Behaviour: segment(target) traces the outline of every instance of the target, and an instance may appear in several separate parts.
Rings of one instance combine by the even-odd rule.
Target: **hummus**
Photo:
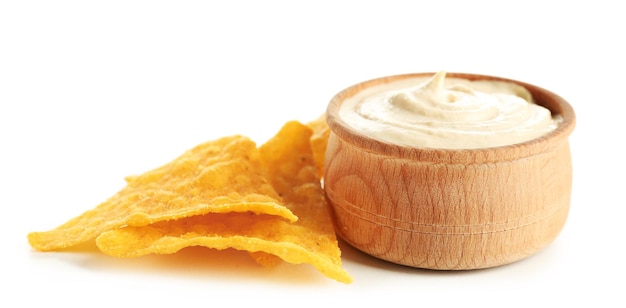
[[[475,81],[456,78],[445,78],[446,73],[442,70],[431,77],[405,79],[375,86],[364,90],[343,102],[339,115],[347,124],[363,134],[375,139],[388,143],[412,147],[450,149],[472,149],[502,146],[524,142],[541,136],[555,129],[560,121],[558,117],[553,117],[548,109],[534,103],[531,94],[523,87],[510,82],[479,80]]]

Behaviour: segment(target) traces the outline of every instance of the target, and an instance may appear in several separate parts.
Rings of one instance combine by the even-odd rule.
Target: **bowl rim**
[[[372,138],[349,126],[339,115],[340,106],[345,100],[370,87],[395,81],[418,77],[427,77],[433,75],[437,72],[421,72],[386,76],[372,79],[355,84],[339,92],[331,99],[326,110],[326,121],[331,131],[339,138],[368,152],[412,160],[464,164],[508,161],[547,152],[565,142],[574,129],[576,122],[575,112],[570,104],[560,96],[544,88],[525,82],[497,76],[456,72],[446,72],[446,77],[473,80],[489,80],[515,83],[527,89],[531,94],[536,104],[546,107],[553,114],[562,116],[562,120],[556,129],[538,138],[515,144],[493,147],[473,149],[445,149],[413,147],[393,144]]]

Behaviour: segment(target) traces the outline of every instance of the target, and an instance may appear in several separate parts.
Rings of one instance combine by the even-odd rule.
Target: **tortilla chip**
[[[309,263],[326,276],[347,284],[353,280],[342,267],[339,248],[330,214],[330,210],[321,187],[309,140],[312,133],[310,128],[297,122],[288,122],[276,136],[259,148],[261,157],[269,172],[269,181],[284,201],[286,206],[300,219],[292,223],[274,216],[243,213],[206,214],[167,222],[161,222],[142,227],[128,227],[103,233],[96,241],[98,246],[105,254],[121,257],[133,257],[152,253],[169,254],[189,246],[204,246],[217,249],[233,248],[250,252],[252,257],[262,264],[274,262],[266,254],[277,256],[285,261],[296,264]]]
[[[267,171],[261,160],[256,144],[246,137],[233,136],[223,138],[196,146],[168,164],[138,176],[128,177],[126,187],[101,204],[51,231],[30,233],[27,238],[33,248],[44,251],[66,248],[95,238],[103,232],[127,226],[135,227],[149,225],[157,222],[210,213],[220,213],[249,211],[260,214],[276,215],[293,222],[298,218],[288,209],[282,205],[282,200],[267,180]]]
[[[270,175],[270,181],[276,190],[283,198],[287,207],[300,217],[298,222],[291,224],[295,228],[289,232],[298,236],[290,238],[294,244],[304,249],[304,253],[300,255],[289,255],[275,254],[289,263],[310,263],[327,276],[343,282],[351,283],[352,279],[346,271],[342,269],[341,255],[331,216],[331,210],[321,186],[320,178],[311,144],[312,129],[296,121],[292,121],[285,124],[276,136],[264,144],[260,148],[262,159],[268,167]]]
[[[330,134],[330,129],[326,122],[326,118],[325,114],[307,124],[313,131],[310,141],[313,153],[314,162],[315,162],[318,174],[320,178],[323,177],[324,169],[324,163],[325,157],[328,141]]]

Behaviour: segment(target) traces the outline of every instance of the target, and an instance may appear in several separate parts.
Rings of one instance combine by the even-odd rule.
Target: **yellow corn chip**
[[[313,130],[313,134],[310,139],[315,164],[316,164],[318,175],[322,178],[324,171],[324,163],[326,150],[329,137],[330,133],[330,129],[327,124],[325,114],[318,118],[306,124]]]
[[[297,122],[288,122],[276,136],[259,148],[262,159],[268,170],[270,183],[283,199],[286,206],[300,219],[292,223],[274,216],[248,213],[228,213],[199,215],[167,222],[159,222],[145,227],[128,227],[106,232],[99,236],[96,241],[98,246],[103,252],[113,256],[126,257],[138,256],[151,253],[168,254],[189,246],[204,246],[217,249],[233,248],[248,251],[260,264],[270,264],[274,262],[267,254],[273,255],[293,264],[309,263],[326,276],[341,282],[349,283],[353,280],[342,267],[339,248],[331,218],[330,211],[322,190],[311,150],[310,138],[312,133],[310,128]]]
[[[196,146],[168,164],[138,176],[128,177],[126,187],[101,204],[51,231],[29,233],[28,240],[34,248],[44,251],[65,248],[93,239],[104,232],[126,226],[144,226],[157,222],[210,213],[220,213],[250,211],[254,213],[276,215],[291,221],[296,221],[297,217],[288,209],[282,205],[281,199],[266,179],[266,168],[262,162],[255,143],[242,135],[223,138]]]
[[[285,124],[276,136],[260,147],[262,159],[268,167],[270,175],[270,181],[276,190],[283,198],[287,206],[300,218],[298,222],[294,224],[298,226],[289,232],[297,237],[290,237],[293,243],[303,248],[308,253],[301,255],[286,255],[276,254],[287,262],[294,263],[310,263],[327,276],[343,282],[349,282],[353,280],[346,271],[342,269],[341,256],[331,216],[331,211],[321,186],[311,142],[313,134],[313,129],[298,122],[293,121]],[[323,128],[325,121],[319,127]]]

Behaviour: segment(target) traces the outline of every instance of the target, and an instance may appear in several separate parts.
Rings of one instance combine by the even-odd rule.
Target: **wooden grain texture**
[[[419,149],[392,145],[371,139],[349,128],[337,115],[339,107],[344,99],[369,86],[399,78],[411,78],[416,74],[388,77],[359,84],[337,95],[327,109],[327,121],[332,131],[327,148],[324,179],[325,191],[334,211],[334,216],[339,236],[358,249],[376,257],[396,263],[421,268],[448,270],[460,270],[492,267],[520,260],[536,252],[554,240],[565,224],[569,212],[572,178],[572,166],[568,138],[575,124],[574,112],[567,102],[555,94],[543,89],[524,83],[538,103],[561,115],[564,120],[555,131],[541,138],[515,145],[488,149],[460,150]],[[448,73],[449,77],[475,78],[507,80],[495,77]]]

